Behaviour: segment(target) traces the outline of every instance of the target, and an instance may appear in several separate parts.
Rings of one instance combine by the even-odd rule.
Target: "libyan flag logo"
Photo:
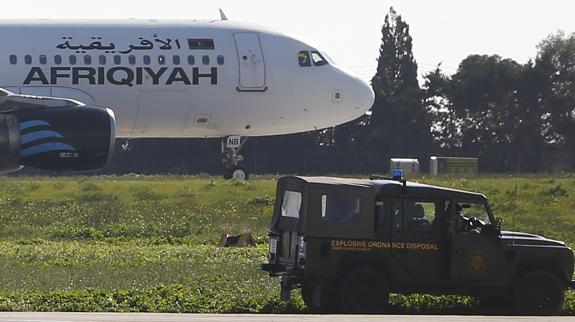
[[[190,51],[191,50],[214,50],[215,48],[214,40],[212,39],[204,38],[198,39],[200,38],[191,38],[193,39],[188,39],[188,43]]]

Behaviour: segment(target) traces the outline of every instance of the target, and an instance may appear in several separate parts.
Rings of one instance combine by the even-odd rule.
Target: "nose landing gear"
[[[240,151],[244,144],[247,140],[247,137],[243,138],[240,136],[229,136],[221,140],[222,141],[221,145],[222,149],[222,162],[227,170],[224,175],[224,179],[232,179],[240,181],[248,180],[249,174],[246,169],[238,165],[239,162],[244,160],[243,156],[239,154]]]

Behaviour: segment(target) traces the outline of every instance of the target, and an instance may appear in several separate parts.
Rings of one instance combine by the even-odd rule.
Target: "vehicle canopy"
[[[378,180],[327,177],[311,177],[287,176],[278,180],[278,185],[272,230],[276,232],[290,230],[320,237],[338,235],[354,238],[364,238],[373,232],[373,213],[376,200],[405,197],[410,198],[457,200],[458,202],[481,203],[487,203],[487,198],[483,194],[400,180],[388,179],[376,179]]]

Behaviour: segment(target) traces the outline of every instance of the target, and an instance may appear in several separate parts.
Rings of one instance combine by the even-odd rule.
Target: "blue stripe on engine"
[[[32,121],[28,121],[20,123],[20,130],[22,131],[27,129],[30,128],[38,126],[43,126],[47,125],[50,126],[50,124],[44,121],[40,120],[30,120]]]
[[[49,130],[45,130],[43,131],[38,131],[25,134],[21,136],[21,145],[26,144],[36,140],[48,138],[63,138],[63,137],[60,133],[53,131]]]
[[[77,150],[73,147],[67,144],[59,142],[54,142],[50,143],[46,143],[30,147],[25,149],[20,152],[20,157],[26,157],[37,154],[41,153],[57,151],[63,151],[76,152]]]

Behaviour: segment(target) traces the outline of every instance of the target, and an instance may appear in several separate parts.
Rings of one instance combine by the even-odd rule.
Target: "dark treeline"
[[[557,33],[540,42],[534,59],[524,64],[498,56],[470,55],[461,62],[455,74],[449,76],[439,67],[423,76],[423,86],[418,83],[418,68],[412,52],[412,39],[409,32],[409,25],[392,8],[385,18],[382,34],[377,70],[372,80],[376,100],[370,114],[352,122],[331,129],[299,134],[261,138],[250,138],[242,152],[247,160],[242,164],[255,173],[367,173],[388,171],[389,157],[408,157],[419,158],[425,170],[430,155],[479,157],[481,171],[502,172],[575,171],[575,34]],[[187,173],[223,173],[219,154],[220,140],[132,140],[127,151],[118,146],[115,160],[106,173],[124,173],[129,172],[152,173],[172,172]]]

